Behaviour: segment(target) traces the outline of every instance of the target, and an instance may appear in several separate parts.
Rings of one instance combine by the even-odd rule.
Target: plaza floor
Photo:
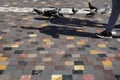
[[[113,38],[111,39],[105,39],[97,38],[94,33],[98,33],[104,30],[107,23],[108,17],[109,19],[109,15],[108,13],[104,14],[96,14],[94,17],[90,18],[86,17],[85,14],[65,15],[65,17],[63,18],[53,18],[49,20],[45,17],[30,13],[24,13],[4,12],[0,12],[0,80],[120,80],[120,27],[119,22],[120,24],[120,18],[119,18],[115,28],[112,30]],[[88,0],[82,1],[84,0],[57,0],[29,0],[31,1],[25,0],[0,0],[0,6],[3,7],[39,7],[39,8],[47,6],[66,7],[73,7],[80,8],[87,7],[87,4]],[[103,6],[102,1],[98,0],[94,1],[95,0],[91,0],[92,3],[100,8],[101,7]],[[104,3],[110,3],[110,0],[104,0]]]

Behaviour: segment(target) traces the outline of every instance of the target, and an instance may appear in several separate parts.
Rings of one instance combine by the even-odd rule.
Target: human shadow
[[[76,28],[71,28],[64,26],[60,27],[62,26],[45,26],[41,28],[30,27],[26,27],[22,26],[21,28],[23,29],[34,30],[39,30],[40,33],[42,33],[52,36],[54,38],[59,38],[59,35],[63,35],[76,36],[85,37],[89,37],[96,38],[94,33],[86,32],[78,32]],[[79,30],[80,30],[80,29],[79,28]],[[82,30],[82,29],[81,28],[81,30]]]
[[[59,38],[59,35],[63,35],[74,36],[85,37],[98,38],[95,33],[85,32],[84,31],[82,32],[77,31],[77,28],[73,28],[65,26],[44,26],[41,28],[31,27],[27,27],[21,26],[22,29],[33,30],[37,30],[41,33],[49,35],[54,38]],[[112,37],[114,38],[120,38],[120,36],[116,35],[114,36]],[[84,29],[78,29],[82,31]]]

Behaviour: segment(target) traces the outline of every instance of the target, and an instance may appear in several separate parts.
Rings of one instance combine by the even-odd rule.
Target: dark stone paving
[[[54,18],[49,21],[44,17],[28,13],[14,13],[10,12],[8,13],[4,13],[4,15],[1,11],[0,16],[0,80],[120,80],[120,32],[119,25],[118,25],[114,28],[113,32],[115,32],[118,34],[113,34],[115,38],[111,39],[104,39],[96,38],[94,34],[94,33],[99,32],[100,32],[104,29],[108,19],[109,14],[103,14],[105,15],[98,14],[94,16],[96,17],[90,18],[86,18],[84,13],[83,15],[79,14],[74,15],[70,15],[64,18]],[[82,0],[38,0],[40,1],[34,0],[29,1],[25,0],[18,0],[19,2],[15,0],[1,0],[0,6],[15,6],[22,7],[23,5],[26,7],[33,7],[51,6],[52,4],[59,7],[70,7],[68,6],[72,5],[75,7],[85,7],[87,2],[87,0],[84,1]],[[103,0],[95,0],[97,1],[92,1],[94,5],[102,6],[98,3],[102,3]],[[105,3],[110,2],[109,0],[104,0],[104,4]],[[120,23],[120,19],[119,19],[117,23]]]

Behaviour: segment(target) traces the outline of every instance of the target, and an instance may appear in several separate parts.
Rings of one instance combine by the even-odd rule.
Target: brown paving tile
[[[92,74],[84,74],[83,77],[84,80],[95,80],[94,77],[94,75]]]
[[[94,65],[94,69],[99,70],[99,69],[102,70],[104,69],[102,65]]]
[[[58,66],[55,66],[55,70],[64,70],[65,69],[64,66],[60,66],[62,65]]]
[[[116,80],[114,76],[112,71],[111,70],[108,70],[104,71],[105,76],[105,80]]]
[[[28,54],[21,54],[20,53],[19,58],[23,59],[27,58]]]

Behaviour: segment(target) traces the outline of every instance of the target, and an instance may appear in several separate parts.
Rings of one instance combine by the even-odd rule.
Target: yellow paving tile
[[[102,24],[96,24],[96,26],[100,27],[104,27],[103,26]]]
[[[17,5],[17,2],[14,2],[11,4],[16,5]]]
[[[54,4],[56,5],[60,5],[60,3],[58,2],[56,3]]]
[[[1,39],[4,37],[0,36],[0,40]]]
[[[45,44],[50,45],[54,45],[54,42],[48,42]]]
[[[50,42],[51,42],[51,39],[43,39],[43,42],[47,42],[45,43]]]
[[[74,70],[85,70],[85,69],[83,65],[75,65],[74,68]]]
[[[103,62],[103,66],[112,66],[112,62],[110,61],[103,61],[102,64]]]
[[[0,65],[0,70],[4,70],[8,67],[6,65]]]
[[[88,3],[87,2],[83,2],[84,6],[87,7],[88,7]]]
[[[74,36],[67,36],[66,39],[69,40],[74,40],[75,39]]]
[[[78,29],[75,31],[79,32],[83,32],[85,30],[83,29]]]
[[[38,35],[36,34],[30,34],[29,37],[36,37]]]
[[[117,41],[120,42],[120,38],[118,38]]]
[[[47,62],[48,61],[52,61],[52,58],[50,57],[47,57],[43,58],[43,61]]]
[[[110,14],[108,13],[103,14],[108,17]]]
[[[106,45],[104,44],[98,44],[98,47],[102,48],[106,48]]]
[[[81,20],[86,20],[86,18],[78,18]]]
[[[45,66],[41,65],[37,65],[36,67],[35,65],[35,70],[45,70]]]
[[[82,41],[78,41],[77,44],[78,45],[84,45],[86,43]]]
[[[48,24],[42,24],[39,26],[48,26]]]
[[[74,65],[74,62],[72,61],[65,61],[65,65],[70,66],[70,65]]]
[[[26,57],[31,58],[36,58],[37,56],[37,54],[33,53],[35,54],[28,54],[28,56]]]
[[[23,18],[21,19],[26,21],[30,19],[26,17],[27,18]]]
[[[9,57],[0,57],[0,61],[6,61],[8,58]]]
[[[52,75],[52,79],[50,80],[62,80],[62,75]]]
[[[15,48],[19,47],[19,44],[15,43],[10,45],[12,46],[11,47]]]
[[[90,50],[90,53],[93,54],[98,54],[98,50]]]

